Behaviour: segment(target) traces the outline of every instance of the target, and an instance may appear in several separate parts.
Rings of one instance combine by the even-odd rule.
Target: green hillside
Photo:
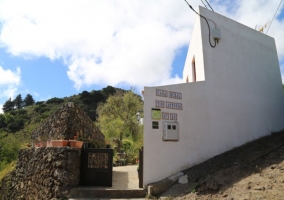
[[[3,106],[4,113],[0,115],[0,181],[4,171],[9,171],[9,167],[13,168],[13,163],[17,158],[19,148],[26,148],[30,146],[30,137],[33,130],[64,103],[73,102],[83,110],[95,123],[97,119],[97,113],[96,111],[99,104],[106,102],[109,96],[122,94],[127,91],[109,86],[100,90],[84,91],[81,93],[69,97],[59,98],[55,97],[48,100],[35,102],[30,94],[23,100],[20,94],[13,100],[9,99]]]

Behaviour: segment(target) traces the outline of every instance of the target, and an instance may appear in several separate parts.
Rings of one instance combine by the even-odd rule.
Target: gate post
[[[139,188],[143,188],[143,145],[139,151],[139,173],[138,171],[139,175]]]

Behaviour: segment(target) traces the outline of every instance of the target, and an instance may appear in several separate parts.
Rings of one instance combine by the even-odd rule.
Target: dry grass
[[[10,172],[15,169],[16,163],[16,161],[14,161],[12,162],[6,166],[3,170],[0,171],[0,181]]]

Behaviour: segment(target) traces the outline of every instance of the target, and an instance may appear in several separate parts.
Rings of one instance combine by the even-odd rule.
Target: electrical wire
[[[205,0],[210,8],[211,8],[213,12],[215,12],[208,2],[209,1]]]
[[[214,40],[215,41],[215,45],[212,45],[211,42],[211,38],[210,40],[211,36],[211,31],[209,23],[207,19],[206,19],[207,18],[203,16],[196,12],[193,8],[187,1],[188,0],[184,0],[190,8],[191,9],[198,15],[204,19],[205,19],[205,20],[208,26],[209,32],[209,42],[211,47],[214,48],[216,47],[216,41]]]
[[[216,28],[217,27],[215,22],[213,20],[209,19],[206,20],[210,21],[214,23],[214,28]]]
[[[282,0],[281,0],[278,7],[276,11],[270,24],[269,25],[269,26],[266,33],[267,35],[267,31],[268,32],[271,25],[273,21],[278,10],[282,2]]]
[[[203,1],[204,0],[201,0],[201,1],[205,7],[206,9],[207,7]]]
[[[275,151],[284,145],[284,143],[278,146],[272,150],[258,157],[251,161],[251,163],[254,162],[259,159]]]
[[[283,35],[276,40],[276,41],[282,38],[284,35]]]

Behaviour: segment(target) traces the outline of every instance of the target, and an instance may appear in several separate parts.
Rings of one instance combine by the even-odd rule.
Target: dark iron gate
[[[143,146],[139,151],[139,168],[138,172],[139,182],[139,188],[143,188]]]
[[[82,149],[81,160],[80,184],[80,185],[91,186],[103,186],[112,187],[112,178],[113,156],[113,149]]]

